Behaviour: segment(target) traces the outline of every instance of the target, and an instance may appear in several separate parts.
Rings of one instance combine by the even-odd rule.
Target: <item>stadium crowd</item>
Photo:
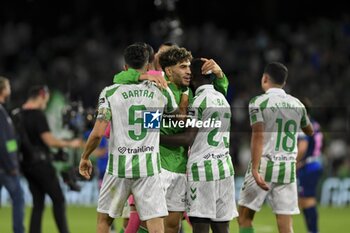
[[[207,21],[199,27],[191,26],[182,28],[182,34],[175,38],[175,42],[189,49],[194,55],[206,56],[218,60],[230,81],[227,99],[231,104],[233,115],[231,153],[238,173],[241,171],[240,166],[245,167],[244,153],[248,150],[249,126],[246,109],[250,97],[262,92],[259,88],[260,71],[267,62],[275,60],[283,61],[288,66],[290,79],[286,89],[298,97],[308,97],[313,103],[312,114],[321,124],[326,134],[325,161],[328,165],[328,175],[340,175],[345,176],[350,173],[348,154],[349,150],[347,138],[349,106],[347,101],[350,97],[344,88],[350,85],[350,57],[350,18],[344,17],[339,21],[323,19],[299,25],[277,24],[274,31],[261,29],[250,33],[238,30],[233,33]],[[96,107],[96,97],[103,87],[111,83],[113,75],[122,69],[123,62],[121,50],[131,41],[145,41],[156,47],[166,40],[153,26],[148,29],[139,28],[130,33],[127,27],[120,25],[106,29],[97,17],[78,27],[74,27],[70,17],[61,17],[57,32],[47,34],[25,22],[6,21],[0,26],[0,73],[10,78],[13,91],[9,108],[18,106],[26,97],[21,95],[29,84],[46,83],[53,89],[70,94],[71,100],[82,100],[85,107]]]

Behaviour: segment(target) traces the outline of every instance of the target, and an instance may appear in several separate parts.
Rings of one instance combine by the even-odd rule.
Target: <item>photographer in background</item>
[[[23,155],[22,167],[24,174],[28,181],[29,187],[33,197],[33,206],[30,223],[30,233],[42,233],[41,228],[42,216],[44,208],[45,195],[48,194],[52,201],[53,205],[53,213],[57,227],[60,233],[69,233],[65,211],[65,202],[63,193],[60,186],[56,171],[52,164],[52,158],[49,147],[62,148],[66,147],[75,148],[81,147],[82,143],[81,139],[65,140],[57,139],[50,131],[46,117],[43,110],[45,110],[50,96],[49,89],[45,86],[33,86],[29,91],[28,99],[24,104],[19,114],[20,123],[23,129],[21,133],[21,144]]]

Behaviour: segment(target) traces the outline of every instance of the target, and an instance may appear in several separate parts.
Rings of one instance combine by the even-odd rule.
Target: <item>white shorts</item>
[[[238,216],[235,199],[234,177],[231,176],[221,180],[211,181],[188,181],[187,194],[187,206],[186,211],[188,216],[195,217],[204,218],[208,218],[214,221],[220,222],[229,221]]]
[[[101,213],[109,214],[111,218],[122,217],[122,215],[124,206],[131,192],[134,195],[135,203],[137,209],[141,220],[144,221],[154,218],[167,216],[168,212],[166,206],[165,196],[159,175],[155,175],[150,177],[146,177],[137,179],[119,178],[106,173],[104,177],[99,197],[97,211]]]
[[[187,179],[186,174],[170,172],[170,171],[163,169],[162,168],[160,175],[163,187],[165,191],[166,197],[166,202],[168,210],[169,211],[184,212],[186,207],[186,193]]]
[[[125,218],[129,218],[130,216],[130,205],[128,204],[128,200],[124,205],[122,212],[122,216],[120,217]]]
[[[240,192],[239,202],[238,202],[240,206],[244,206],[255,211],[260,211],[261,207],[264,202],[266,198],[272,209],[274,214],[289,215],[294,215],[300,213],[298,206],[298,199],[297,186],[296,182],[291,183],[287,184],[269,183],[267,185],[271,188],[267,191],[265,191],[258,186],[251,172],[247,172]]]

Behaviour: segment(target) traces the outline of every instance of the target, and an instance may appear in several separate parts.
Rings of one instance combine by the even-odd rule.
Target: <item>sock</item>
[[[239,229],[239,233],[254,233],[254,228],[252,227],[243,227]]]
[[[303,210],[304,216],[306,223],[308,231],[308,232],[313,233],[317,233],[318,231],[318,215],[317,211],[316,206],[314,206]]]
[[[125,233],[137,233],[141,222],[139,218],[139,216],[137,212],[136,211],[132,211],[131,210],[129,219],[128,224],[125,230]]]
[[[144,228],[141,226],[140,225],[139,231],[138,229],[137,233],[148,233],[148,230]]]
[[[185,211],[184,213],[184,217],[189,225],[192,227],[192,225],[190,221],[189,217]]]

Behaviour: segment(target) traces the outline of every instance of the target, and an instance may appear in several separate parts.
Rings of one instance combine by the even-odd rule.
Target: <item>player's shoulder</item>
[[[103,89],[101,92],[100,96],[108,97],[114,94],[114,92],[122,85],[118,84],[113,84],[108,86],[107,86],[104,88]]]
[[[134,84],[117,84],[120,91],[121,90],[125,91],[142,90],[153,91],[161,93],[161,92],[157,86],[154,82],[148,81],[147,80],[140,83]],[[115,86],[114,84],[113,86]]]
[[[226,99],[225,96],[225,95],[218,91],[214,89],[212,90],[208,93],[210,96],[216,96],[217,97]]]
[[[113,84],[109,85],[104,88],[105,90],[109,90],[114,88],[122,86],[122,84]]]
[[[287,94],[287,98],[288,97],[290,102],[294,102],[298,107],[304,108],[304,104],[296,97],[290,94]]]
[[[208,99],[212,100],[211,103],[212,103],[212,107],[229,107],[230,105],[227,100],[225,96],[220,92],[215,90],[212,91],[207,95]]]
[[[206,107],[207,103],[207,99],[209,97],[205,94],[202,94],[194,96],[192,106],[197,106],[195,107],[204,106]]]
[[[141,86],[140,87],[150,91],[153,91],[161,95],[164,91],[166,89],[160,89],[155,82],[150,81],[146,80],[137,85]]]
[[[262,94],[255,96],[254,97],[250,99],[249,104],[250,105],[258,105],[265,101],[269,98],[268,94],[264,93],[265,94]]]

